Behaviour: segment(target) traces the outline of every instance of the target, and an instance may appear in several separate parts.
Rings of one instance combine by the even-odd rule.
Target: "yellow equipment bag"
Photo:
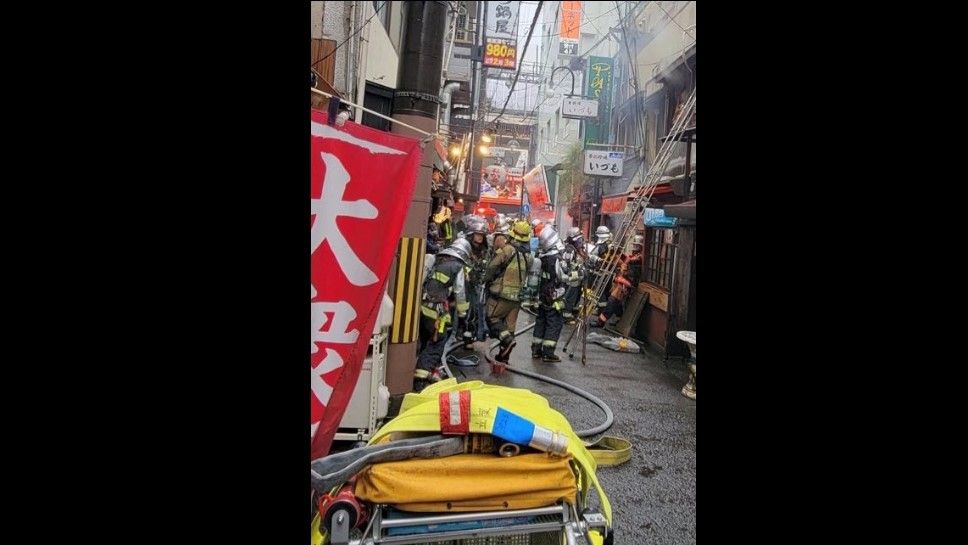
[[[522,484],[549,496],[555,494],[565,495],[563,470],[570,461],[574,462],[571,486],[579,486],[584,498],[592,487],[599,497],[601,510],[610,526],[612,522],[611,506],[597,479],[595,458],[575,432],[565,417],[550,407],[546,399],[528,390],[486,384],[480,381],[469,381],[458,384],[455,379],[448,379],[427,387],[419,393],[410,393],[405,396],[398,416],[383,426],[370,440],[370,444],[377,444],[391,439],[391,434],[401,437],[411,432],[439,433],[457,421],[467,433],[492,433],[499,408],[512,413],[536,425],[561,434],[568,439],[567,456],[556,458],[545,453],[515,456],[523,460],[544,459],[537,467],[547,471],[547,477],[530,484],[524,479],[502,479],[503,472],[519,473],[506,457],[488,456],[493,466],[479,472],[473,469],[477,463],[486,463],[475,454],[474,464],[460,463],[460,473],[468,476],[455,476],[456,460],[464,460],[467,455],[427,460],[414,460],[377,464],[362,473],[356,492],[358,497],[376,502],[377,495],[384,498],[392,494],[396,504],[434,504],[462,502],[462,506],[471,511],[469,491],[476,499],[495,502],[501,494],[511,492],[516,501],[526,501],[518,493]],[[467,405],[449,406],[441,395],[466,391]],[[414,468],[422,468],[421,478],[414,478]],[[475,483],[473,488],[453,484],[457,482]],[[378,467],[390,465],[390,470]],[[501,502],[512,500],[502,497]]]
[[[420,459],[374,464],[358,474],[355,493],[358,498],[375,503],[392,505],[400,510],[414,512],[460,512],[534,508],[552,505],[561,500],[573,505],[578,492],[576,475],[571,466],[571,457],[553,457],[543,453],[529,453],[510,457],[502,457],[492,454],[465,454],[435,459]]]

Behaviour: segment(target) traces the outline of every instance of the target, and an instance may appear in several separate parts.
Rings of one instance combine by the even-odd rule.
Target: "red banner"
[[[546,222],[554,222],[554,212],[551,206],[551,199],[548,192],[547,183],[543,166],[539,165],[534,168],[525,175],[523,179],[528,195],[529,204],[531,209],[530,215],[532,219],[539,219]]]
[[[357,381],[372,333],[389,271],[414,189],[421,151],[419,142],[349,122],[340,127],[328,126],[326,113],[312,111],[311,130],[311,453],[313,459],[327,455],[335,433]]]

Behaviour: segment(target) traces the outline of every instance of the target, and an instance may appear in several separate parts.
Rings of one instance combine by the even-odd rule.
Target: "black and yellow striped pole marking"
[[[421,278],[426,248],[424,239],[417,237],[402,237],[399,242],[397,263],[395,274],[394,317],[390,335],[390,342],[403,344],[417,341],[420,314],[419,310],[421,289]]]

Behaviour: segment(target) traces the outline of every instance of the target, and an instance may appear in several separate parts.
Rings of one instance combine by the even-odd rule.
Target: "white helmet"
[[[438,255],[446,255],[458,258],[459,259],[466,264],[470,261],[471,247],[469,242],[464,238],[456,238],[450,246],[438,252]]]
[[[611,238],[611,232],[607,226],[601,225],[596,230],[596,236],[599,243],[607,241]]]
[[[539,248],[542,252],[549,253],[553,250],[557,250],[560,244],[560,240],[556,231],[551,226],[546,226],[541,232],[538,237],[539,244]]]

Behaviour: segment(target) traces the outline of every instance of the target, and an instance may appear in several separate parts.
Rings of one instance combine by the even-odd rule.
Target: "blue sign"
[[[646,227],[661,228],[669,228],[676,227],[678,218],[666,217],[663,209],[653,208],[646,208],[643,214],[643,220]]]
[[[677,222],[678,218],[666,217],[661,217],[645,222],[646,227],[661,228],[673,228],[677,226]]]
[[[529,215],[530,213],[530,205],[526,203],[522,205],[522,211],[524,215]]]

